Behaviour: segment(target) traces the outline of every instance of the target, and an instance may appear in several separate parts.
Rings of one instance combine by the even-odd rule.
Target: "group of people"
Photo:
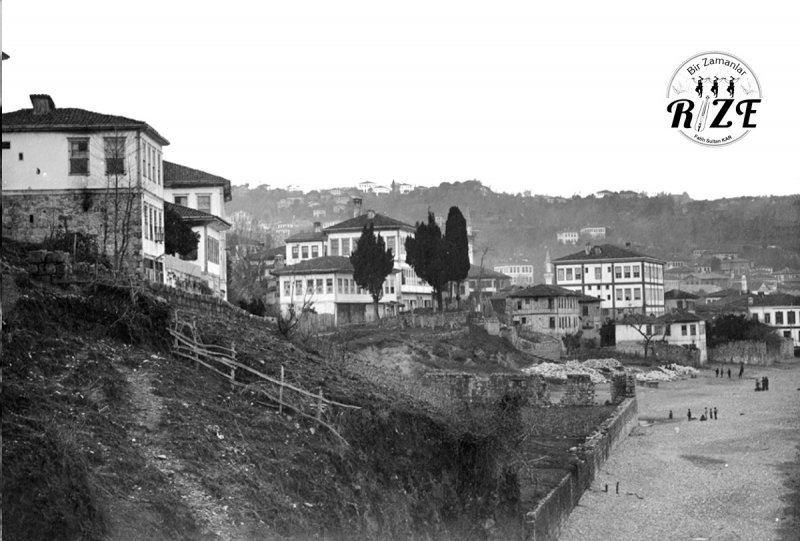
[[[704,409],[704,413],[700,416],[699,420],[702,421],[713,420],[717,420],[718,411],[716,407],[708,407]],[[697,418],[692,416],[691,409],[687,409],[687,417],[688,421],[698,420]]]
[[[721,368],[715,368],[715,377],[724,377],[725,371],[725,369],[720,367]],[[727,376],[730,380],[732,372],[730,368],[728,368],[727,371]]]
[[[765,376],[763,376],[759,381],[758,377],[756,380],[755,387],[755,391],[768,391],[769,389],[769,378]]]

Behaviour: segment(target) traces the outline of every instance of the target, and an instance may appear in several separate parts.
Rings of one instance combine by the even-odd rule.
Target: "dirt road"
[[[605,540],[800,540],[800,519],[796,492],[800,473],[800,363],[769,368],[746,367],[744,378],[739,380],[734,366],[732,379],[715,377],[714,370],[703,370],[699,378],[663,384],[657,389],[637,387],[641,424],[650,420],[649,426],[640,426],[617,448],[569,518],[560,538],[564,541]],[[687,408],[697,417],[713,406],[718,408],[718,419],[704,422],[687,420]],[[770,383],[769,392],[754,392],[756,376],[768,376]],[[674,414],[673,421],[667,420],[670,408]]]

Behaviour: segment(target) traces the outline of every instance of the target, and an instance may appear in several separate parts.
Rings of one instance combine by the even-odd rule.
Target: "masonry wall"
[[[496,402],[508,393],[519,393],[528,398],[530,406],[550,405],[549,387],[546,381],[538,375],[506,374],[477,375],[467,373],[439,372],[425,374],[425,384],[435,387],[448,400],[470,404]]]
[[[737,364],[741,363],[753,365],[771,365],[777,361],[793,358],[793,348],[790,340],[784,340],[779,351],[769,351],[765,342],[740,341],[732,342],[709,349],[709,358],[712,362],[733,363]]]
[[[574,451],[577,461],[572,471],[564,476],[561,481],[536,507],[525,515],[525,539],[529,541],[557,541],[563,526],[569,515],[593,481],[597,470],[603,465],[615,447],[626,438],[638,421],[638,405],[635,398],[627,398],[617,409],[614,415],[602,424],[599,431],[591,436]]]
[[[103,190],[76,190],[74,191],[58,191],[13,195],[3,194],[2,199],[2,236],[21,241],[38,243],[54,237],[59,230],[79,232],[93,236],[97,239],[98,250],[102,252],[103,233],[103,207],[105,196]],[[129,239],[129,263],[134,269],[139,267],[139,257],[133,254],[140,254],[142,249],[142,220],[141,197],[135,196],[133,201],[131,225]],[[109,255],[114,253],[113,238],[110,234],[106,244],[106,251]]]

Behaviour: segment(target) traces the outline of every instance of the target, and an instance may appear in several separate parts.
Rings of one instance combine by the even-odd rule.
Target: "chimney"
[[[584,247],[585,255],[589,255],[591,251],[591,243],[587,242]]]
[[[48,114],[55,110],[55,106],[53,100],[49,95],[41,94],[33,94],[29,96],[33,106],[33,114],[36,115]]]
[[[321,222],[317,221],[316,220],[313,224],[315,233],[321,233],[322,231],[322,229]]]
[[[360,216],[362,212],[362,198],[360,197],[353,197],[352,200],[353,200],[354,208],[354,212],[353,216],[354,218]]]
[[[371,220],[375,218],[375,211],[371,209],[370,209],[368,210],[367,211],[367,218]]]

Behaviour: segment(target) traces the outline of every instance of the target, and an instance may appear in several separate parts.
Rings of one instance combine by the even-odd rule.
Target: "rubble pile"
[[[697,377],[699,371],[693,367],[671,364],[670,365],[660,366],[652,370],[646,371],[641,371],[637,369],[630,369],[635,372],[636,380],[640,382],[669,381],[680,379],[692,378]]]
[[[592,359],[584,362],[576,361],[569,361],[563,364],[546,362],[523,369],[523,372],[527,374],[536,374],[543,377],[547,380],[559,383],[566,383],[568,375],[588,375],[593,383],[606,383],[609,379],[612,372],[617,369],[621,369],[621,364],[614,359]],[[604,372],[608,372],[607,376]]]

